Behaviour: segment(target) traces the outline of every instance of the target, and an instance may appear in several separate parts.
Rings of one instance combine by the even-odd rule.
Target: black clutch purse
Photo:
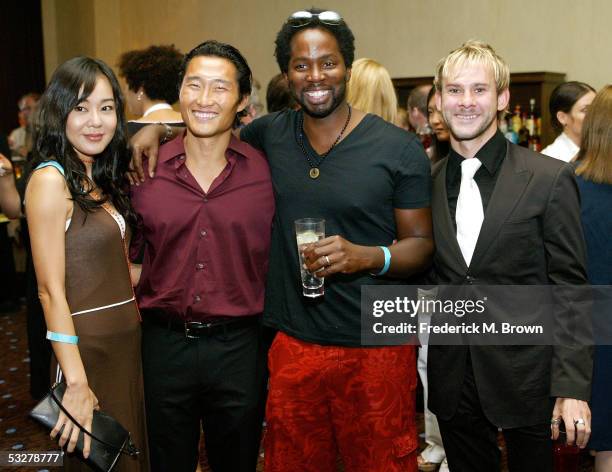
[[[57,422],[60,410],[81,430],[75,449],[79,457],[93,469],[100,472],[111,471],[122,453],[132,457],[138,455],[139,451],[132,443],[129,432],[114,418],[100,411],[93,410],[92,433],[86,431],[68,412],[61,403],[66,387],[64,382],[53,385],[49,392],[30,412],[30,417],[51,430]],[[91,438],[90,456],[85,460],[82,455],[84,439],[84,434],[88,434]]]

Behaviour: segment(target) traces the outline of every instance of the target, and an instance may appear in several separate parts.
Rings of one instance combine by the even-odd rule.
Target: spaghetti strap
[[[51,166],[55,168],[65,177],[65,172],[62,166],[56,161],[50,160],[51,161],[46,161],[39,164],[35,169],[36,170],[46,167]]]

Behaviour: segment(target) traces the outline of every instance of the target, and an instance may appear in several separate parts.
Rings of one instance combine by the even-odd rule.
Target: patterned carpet
[[[30,398],[29,387],[29,363],[25,325],[25,312],[21,311],[16,313],[0,315],[0,341],[4,347],[0,355],[0,451],[50,451],[58,449],[57,445],[52,442],[43,428],[27,418],[27,414],[36,402]],[[25,468],[14,468],[2,467],[2,471],[7,470],[23,471]],[[29,470],[47,470],[42,468]]]
[[[29,390],[29,364],[25,320],[25,312],[21,310],[13,313],[0,314],[0,342],[4,347],[0,352],[0,451],[51,451],[59,449],[57,444],[49,439],[47,431],[26,416],[35,403],[30,397]],[[591,472],[593,460],[586,452],[582,456],[582,463],[581,472]],[[201,442],[201,468],[202,472],[210,471]],[[417,423],[421,433],[423,429],[423,421],[422,414],[417,414]],[[20,472],[25,468],[0,467],[2,471],[11,471]],[[263,450],[256,470],[263,471]],[[29,470],[44,471],[49,469],[40,467],[24,469]],[[500,447],[505,457],[503,440],[500,436]],[[419,446],[424,447],[422,437]]]

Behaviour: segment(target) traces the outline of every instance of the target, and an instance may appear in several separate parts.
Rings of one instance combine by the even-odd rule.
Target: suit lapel
[[[483,223],[472,258],[472,267],[480,262],[495,239],[502,226],[514,209],[530,181],[532,174],[525,166],[523,161],[524,157],[516,153],[511,146],[507,144],[506,158],[504,160],[485,214]]]
[[[446,245],[457,265],[456,270],[466,272],[467,267],[456,238],[456,231],[452,222],[448,205],[448,200],[446,184],[446,178],[448,159],[446,157],[433,181],[432,197],[433,219],[433,224],[436,229],[435,233],[443,236],[440,238],[436,238],[436,245],[440,250],[442,245]]]

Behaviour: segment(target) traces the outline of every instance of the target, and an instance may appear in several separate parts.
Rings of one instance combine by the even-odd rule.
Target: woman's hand
[[[96,397],[89,387],[87,383],[82,384],[67,385],[62,402],[64,407],[80,425],[84,427],[87,431],[91,432],[93,415],[93,409],[99,409],[98,401]],[[67,443],[67,451],[73,453],[81,430],[60,410],[58,421],[51,431],[50,436],[54,439],[61,432],[58,442],[59,446],[63,448]],[[84,458],[88,457],[90,452],[91,440],[89,435],[84,434],[84,441],[83,454]]]
[[[0,154],[0,177],[10,176],[13,172],[13,165],[11,161],[11,160],[6,157],[1,153]]]

